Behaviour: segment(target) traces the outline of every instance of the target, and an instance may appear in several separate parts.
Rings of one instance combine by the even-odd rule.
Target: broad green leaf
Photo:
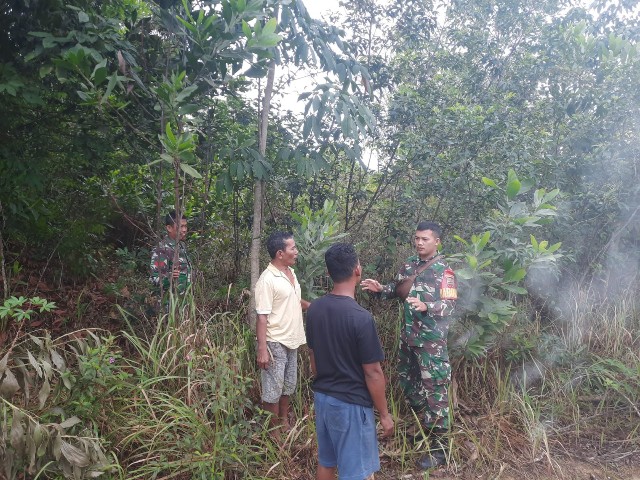
[[[117,72],[114,72],[111,76],[105,92],[102,98],[100,103],[102,104],[108,99],[111,94],[111,93],[117,82]]]
[[[552,209],[538,209],[537,211],[536,209],[536,214],[538,214],[544,216],[557,216],[558,214],[556,210]]]
[[[555,189],[545,194],[542,200],[542,203],[546,203],[554,199],[560,192],[560,190],[559,189]]]
[[[180,163],[180,167],[184,172],[192,177],[200,179],[202,178],[202,175],[197,172],[194,168],[189,165],[184,163]]]
[[[303,127],[303,133],[302,131],[303,138],[307,139],[309,137],[309,133],[311,132],[313,120],[314,116],[307,116],[305,119]]]
[[[190,31],[197,36],[198,32],[198,28],[194,25],[188,21],[184,19],[179,16],[176,16],[177,20]]]
[[[504,276],[504,282],[511,282],[516,283],[523,279],[526,275],[526,270],[516,265],[507,271]]]
[[[199,111],[201,107],[200,105],[196,104],[184,104],[179,107],[178,112],[179,115],[187,115],[195,113]]]
[[[491,179],[486,177],[482,177],[482,179],[481,179],[484,184],[493,188],[498,188],[498,187],[494,180]]]
[[[518,225],[525,225],[523,224],[535,225],[538,220],[540,220],[540,217],[534,216],[524,216],[526,217],[515,218],[514,217],[513,222]]]
[[[459,269],[461,270],[456,270],[455,275],[460,279],[464,280],[468,280],[475,277],[475,273],[467,269]]]
[[[476,253],[480,253],[484,249],[487,244],[489,240],[491,235],[489,231],[487,231],[481,236],[479,241],[476,245]]]
[[[168,154],[164,153],[163,153],[160,155],[161,159],[162,160],[172,165],[174,162],[174,160],[172,156]],[[147,165],[151,165],[157,162],[158,161],[153,161],[155,162],[151,162]]]
[[[252,33],[253,33],[250,26],[249,25],[244,19],[242,22],[242,28],[243,32],[247,38],[248,39],[250,39],[252,37]]]
[[[176,101],[178,102],[182,102],[184,101],[192,95],[198,88],[199,87],[195,84],[184,88],[184,89],[180,91],[176,97]]]
[[[529,179],[525,179],[521,180],[521,187],[519,193],[523,194],[529,191],[535,186],[535,182],[533,180]]]
[[[259,36],[253,37],[248,43],[251,47],[259,49],[266,49],[275,47],[281,40],[281,35],[273,33],[271,34],[263,34]]]
[[[559,242],[549,247],[548,252],[551,253],[552,253],[559,249],[562,243],[563,242]]]
[[[545,189],[537,189],[534,193],[533,202],[534,200],[534,206],[539,206],[542,201],[542,199],[545,193]]]
[[[492,260],[490,259],[483,261],[478,267],[478,270],[481,270],[488,266],[492,264]]]
[[[216,190],[219,192],[224,192],[229,193],[233,191],[233,182],[230,174],[227,170],[220,175],[219,174],[216,183]]]
[[[93,70],[91,78],[93,79],[96,86],[100,85],[107,77],[107,67],[106,69],[107,60],[105,59],[97,64]]]
[[[50,37],[52,35],[48,32],[41,32],[35,31],[31,31],[30,30],[29,35],[40,38]]]
[[[40,79],[44,77],[53,71],[53,66],[51,65],[47,65],[40,67],[39,72]]]
[[[166,136],[169,140],[171,142],[172,146],[174,146],[178,143],[176,141],[176,137],[173,132],[171,126],[170,122],[167,122],[165,129]]]
[[[454,235],[453,238],[458,241],[464,244],[464,245],[468,245],[468,242],[464,239],[461,237],[457,235]]]
[[[314,119],[312,125],[314,136],[319,140],[323,138],[321,121],[318,116],[316,116],[312,118]]]
[[[516,285],[508,284],[505,284],[501,285],[501,288],[510,292],[523,295],[528,293],[526,289],[522,287]]]
[[[277,27],[277,22],[276,18],[271,18],[264,26],[262,30],[262,35],[269,35],[274,34]]]
[[[291,154],[291,150],[287,147],[282,147],[279,151],[278,154],[278,158],[283,161],[288,160]]]
[[[72,390],[71,389],[75,383],[75,377],[73,376],[69,370],[66,370],[61,376],[63,383],[68,390]]]
[[[520,191],[521,185],[520,181],[516,178],[511,180],[510,180],[507,185],[506,194],[507,192],[507,197],[511,200],[513,200],[517,195]]]
[[[184,163],[188,164],[195,161],[196,157],[193,151],[189,150],[187,151],[181,151],[178,156],[182,163]]]
[[[268,172],[267,170],[262,162],[258,160],[254,160],[253,164],[252,165],[252,171],[255,179],[262,180],[267,177]]]
[[[557,207],[553,205],[547,203],[544,203],[540,204],[539,208],[544,209],[557,210]]]

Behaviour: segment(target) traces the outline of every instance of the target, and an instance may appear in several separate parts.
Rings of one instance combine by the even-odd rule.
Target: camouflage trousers
[[[451,366],[448,359],[446,340],[426,342],[422,347],[411,346],[402,340],[400,344],[398,373],[400,385],[407,401],[422,423],[425,430],[443,431],[449,429],[449,404],[448,389],[451,378]]]

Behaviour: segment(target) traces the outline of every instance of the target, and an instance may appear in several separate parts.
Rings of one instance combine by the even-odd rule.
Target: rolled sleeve
[[[269,283],[268,279],[263,277],[258,280],[255,287],[255,292],[256,314],[262,314],[267,315],[271,314],[273,307],[273,301],[272,288]]]

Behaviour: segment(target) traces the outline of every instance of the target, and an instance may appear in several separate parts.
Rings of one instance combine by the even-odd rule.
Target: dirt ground
[[[427,473],[421,472],[400,475],[386,472],[383,464],[381,471],[376,474],[376,480],[426,480],[430,479],[447,480],[556,480],[640,480],[640,458],[636,458],[637,463],[633,465],[609,465],[599,466],[586,461],[581,461],[576,459],[566,458],[553,460],[553,468],[541,461],[530,465],[525,464],[518,466],[496,465],[495,469],[486,473],[458,471],[459,467],[455,465],[441,468]]]
[[[419,472],[399,474],[394,471],[394,462],[383,456],[381,470],[376,476],[376,480],[426,480],[430,479],[445,480],[589,480],[640,480],[640,445],[627,445],[624,451],[604,453],[599,457],[600,462],[586,450],[577,449],[573,452],[567,452],[549,457],[545,455],[532,461],[515,462],[513,458],[496,461],[494,465],[475,465],[471,462],[459,463],[455,459],[447,466],[427,472]]]

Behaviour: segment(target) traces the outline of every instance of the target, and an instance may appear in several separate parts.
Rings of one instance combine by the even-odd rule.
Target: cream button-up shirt
[[[306,343],[301,303],[301,289],[294,270],[289,267],[294,279],[293,284],[284,273],[270,263],[262,273],[255,287],[256,314],[268,315],[266,337],[267,341],[280,343],[289,349],[294,349]]]

